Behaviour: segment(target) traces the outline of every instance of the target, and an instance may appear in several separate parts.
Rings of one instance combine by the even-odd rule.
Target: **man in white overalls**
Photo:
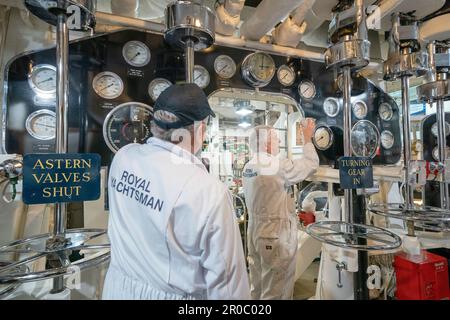
[[[200,152],[205,135],[207,117],[214,115],[202,90],[195,84],[173,85],[162,93],[155,103],[151,130],[153,135],[145,145],[131,144],[124,147],[117,153],[111,166],[109,180],[109,200],[110,214],[108,234],[111,242],[111,260],[104,287],[103,299],[250,299],[249,285],[242,245],[230,194],[226,186],[209,174],[201,161],[196,155]]]
[[[276,157],[279,153],[279,139],[276,132],[271,126],[257,126],[250,139],[253,149],[257,151],[249,162],[244,168],[243,175],[243,184],[246,204],[249,211],[248,242],[248,256],[250,273],[251,293],[253,299],[292,299],[294,283],[296,256],[298,242],[297,217],[295,213],[295,204],[292,186],[304,180],[319,167],[319,159],[314,146],[311,142],[315,126],[313,119],[307,119],[303,128],[303,133],[305,144],[303,157],[297,160],[281,159]]]

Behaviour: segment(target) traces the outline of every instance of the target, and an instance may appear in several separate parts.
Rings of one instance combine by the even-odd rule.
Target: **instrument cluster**
[[[120,147],[133,142],[141,143],[151,136],[150,125],[153,104],[162,92],[173,84],[184,82],[184,53],[178,49],[172,49],[165,43],[162,35],[134,30],[123,30],[108,34],[81,39],[70,43],[69,84],[69,152],[92,152],[102,154],[103,165],[108,165],[113,155]],[[333,163],[342,152],[342,78],[326,70],[323,63],[229,47],[214,46],[207,51],[195,52],[194,81],[209,95],[224,88],[255,89],[269,93],[282,93],[294,99],[307,116],[317,119],[318,126],[314,135],[314,143],[319,152],[322,164]],[[6,93],[4,104],[5,124],[3,128],[4,151],[8,153],[46,153],[54,151],[56,127],[56,86],[55,49],[48,49],[16,56],[7,66]],[[356,156],[374,156],[374,162],[380,164],[396,163],[400,158],[400,135],[398,123],[398,108],[390,98],[364,78],[354,77],[354,86],[352,110],[354,115],[352,148]]]

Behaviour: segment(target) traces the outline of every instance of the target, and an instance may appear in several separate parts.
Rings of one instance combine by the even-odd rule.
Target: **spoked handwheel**
[[[401,238],[397,235],[387,230],[372,226],[356,224],[352,224],[338,221],[321,221],[310,225],[306,228],[306,232],[312,237],[319,241],[338,247],[363,251],[394,250],[401,246]]]
[[[0,261],[4,261],[0,268],[0,285],[7,284],[29,282],[48,279],[73,273],[77,270],[83,270],[100,264],[109,260],[110,256],[110,246],[105,229],[73,229],[66,231],[64,240],[55,242],[50,233],[39,235],[25,239],[15,241],[0,247]],[[41,270],[35,270],[42,266]],[[85,254],[84,258],[81,254]],[[40,264],[37,262],[44,262]]]

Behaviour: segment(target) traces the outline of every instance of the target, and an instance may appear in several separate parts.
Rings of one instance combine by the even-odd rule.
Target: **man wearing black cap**
[[[109,199],[110,215],[108,233],[111,243],[111,263],[106,277],[103,295],[103,299],[250,299],[249,286],[240,234],[234,216],[231,197],[226,187],[208,173],[196,154],[200,152],[205,135],[207,119],[214,114],[203,91],[195,84],[173,85],[162,93],[154,105],[154,116],[151,128],[153,136],[145,145],[131,144],[124,147],[117,153],[111,166],[109,181]]]

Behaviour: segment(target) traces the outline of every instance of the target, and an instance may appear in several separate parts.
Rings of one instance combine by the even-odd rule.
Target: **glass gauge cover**
[[[438,137],[438,128],[437,123],[434,123],[431,130],[432,130],[432,134],[436,137]],[[450,125],[447,121],[445,125],[445,131],[447,137],[450,133]]]
[[[41,65],[34,66],[28,77],[28,81],[31,88],[35,93],[39,95],[43,95],[54,96],[56,92],[56,78],[57,76],[56,71],[56,67],[50,65],[45,64]]]
[[[235,75],[237,68],[235,61],[229,56],[225,55],[219,55],[215,60],[214,65],[214,69],[217,74],[218,75],[222,78],[225,79],[229,79],[233,77]]]
[[[122,80],[116,73],[105,71],[107,72],[102,72],[96,75],[93,80],[93,88],[96,93],[101,97],[105,99],[114,99],[118,97],[122,94],[124,89],[124,85]]]
[[[367,157],[374,158],[379,147],[380,143],[379,132],[376,126],[371,122],[366,120],[362,120],[357,122],[353,128],[351,134],[351,145],[354,155],[360,157]]]
[[[384,121],[390,121],[393,117],[393,113],[394,115],[393,109],[391,105],[387,103],[382,103],[379,107],[379,114],[380,118]]]
[[[368,108],[365,102],[360,100],[361,101],[356,101],[352,106],[352,110],[355,117],[360,120],[365,119],[368,113]]]
[[[439,147],[437,146],[433,149],[432,154],[432,156],[435,162],[436,161],[440,161],[439,158]],[[450,155],[450,149],[448,146],[446,149],[446,159],[448,159]]]
[[[146,104],[135,102],[129,102],[120,105],[111,110],[105,119],[103,126],[103,134],[105,142],[111,151],[115,153],[121,148],[131,143],[143,143],[151,136],[150,125],[152,117],[152,108]]]
[[[288,87],[294,84],[296,77],[295,71],[290,67],[286,65],[283,65],[278,68],[277,75],[278,80],[283,86]]]
[[[318,126],[315,131],[313,137],[313,143],[318,150],[320,150],[324,151],[330,148],[333,143],[334,137],[333,131],[327,126]]]
[[[28,117],[25,124],[27,132],[33,137],[40,140],[51,140],[55,138],[56,132],[56,115],[54,111],[43,109],[45,110],[40,110],[32,113]]]
[[[391,149],[394,145],[395,141],[395,138],[392,132],[387,130],[381,133],[381,144],[383,148],[387,150]]]
[[[139,41],[128,41],[124,46],[122,51],[124,59],[130,65],[136,67],[144,67],[150,62],[151,58],[151,52],[149,48],[143,43]]]
[[[243,61],[241,69],[243,78],[251,85],[255,87],[262,87],[268,85],[273,78],[276,72],[276,66],[274,61],[272,57],[265,53],[261,52],[257,52],[247,56]]]
[[[163,92],[173,84],[168,80],[163,78],[156,78],[150,82],[148,89],[149,96],[151,97],[153,101],[156,101],[160,94]]]
[[[307,81],[303,81],[299,84],[298,91],[301,98],[309,100],[313,99],[316,95],[316,88],[314,84],[310,81],[306,80]]]
[[[332,118],[337,116],[340,111],[340,105],[339,101],[335,98],[330,97],[326,99],[323,104],[323,108],[324,112],[327,116]]]
[[[194,83],[198,85],[201,89],[207,88],[210,82],[210,77],[209,73],[205,67],[199,65],[195,65],[194,68]]]

